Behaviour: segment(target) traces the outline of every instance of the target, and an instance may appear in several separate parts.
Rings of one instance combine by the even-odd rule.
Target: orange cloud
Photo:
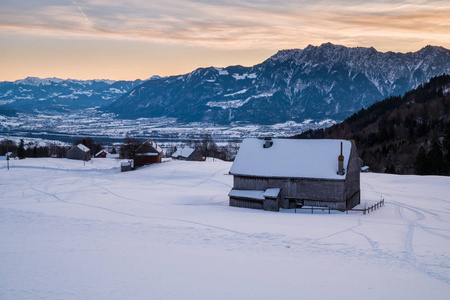
[[[428,44],[450,48],[450,3],[446,1],[363,1],[351,0],[341,1],[276,0],[272,1],[234,0],[159,0],[146,1],[74,0],[57,3],[53,0],[27,1],[16,0],[7,2],[0,10],[0,39],[11,41],[8,45],[0,45],[0,53],[7,51],[10,56],[0,55],[0,64],[16,70],[18,65],[23,66],[18,57],[14,55],[19,47],[29,47],[30,42],[23,42],[30,37],[38,37],[34,45],[45,47],[45,40],[58,44],[58,53],[73,52],[74,45],[83,44],[84,48],[80,52],[84,55],[80,62],[90,59],[95,63],[102,57],[109,57],[102,69],[111,69],[111,65],[123,60],[118,57],[122,54],[132,56],[145,56],[152,74],[168,75],[169,69],[172,74],[186,72],[199,66],[237,64],[253,64],[261,61],[278,50],[290,48],[303,48],[309,44],[317,45],[327,42],[349,46],[372,46],[381,51],[416,51]],[[40,58],[28,58],[29,65],[38,60],[45,61],[47,52],[55,55],[55,48],[42,48]],[[167,59],[166,52],[180,59],[171,66],[157,57]],[[114,78],[120,77],[132,60],[123,63]],[[108,45],[117,48],[119,44],[125,48],[121,52],[99,45]],[[92,63],[83,67],[93,74],[98,68],[91,68]],[[99,48],[103,49],[101,55],[95,56],[91,53],[97,53]],[[150,47],[164,52],[149,51]],[[70,67],[74,69],[79,68],[79,63]],[[63,64],[67,59],[61,58]],[[141,62],[134,65],[140,66]]]
[[[364,35],[376,44],[379,37],[407,37],[411,39],[428,40],[432,44],[442,44],[442,38],[450,44],[450,5],[442,1],[439,6],[424,1],[407,3],[392,1],[382,1],[355,3],[355,1],[323,1],[318,3],[306,1],[294,3],[287,1],[275,1],[271,4],[260,5],[249,2],[223,1],[218,3],[205,1],[201,2],[174,0],[144,2],[132,1],[111,3],[103,0],[77,2],[71,5],[34,7],[32,13],[15,10],[0,14],[0,32],[22,32],[38,34],[96,38],[133,39],[172,44],[187,44],[204,47],[243,49],[255,47],[275,49],[299,47],[318,41],[329,41],[337,43]]]

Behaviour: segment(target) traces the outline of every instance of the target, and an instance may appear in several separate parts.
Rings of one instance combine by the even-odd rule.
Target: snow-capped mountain
[[[234,66],[223,68],[200,68],[188,74],[163,78],[145,82],[122,96],[109,106],[110,110],[124,117],[174,117],[182,121],[203,121],[221,123],[228,123],[236,121],[246,121],[251,123],[266,124],[290,121],[302,121],[306,119],[343,119],[361,108],[392,95],[402,94],[437,75],[450,72],[450,51],[441,47],[428,46],[414,53],[379,52],[372,48],[349,48],[328,43],[320,46],[309,46],[304,49],[282,50],[262,63],[252,67]]]
[[[48,78],[42,79],[34,77],[28,77],[28,78],[11,82],[0,82],[0,109],[7,109],[22,112],[45,111],[62,111],[108,105],[122,95],[143,82],[142,80],[128,81],[96,80],[80,80],[52,78]]]

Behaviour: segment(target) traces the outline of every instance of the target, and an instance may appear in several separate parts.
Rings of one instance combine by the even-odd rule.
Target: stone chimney
[[[264,142],[263,148],[269,148],[273,145],[273,141],[272,141],[271,137],[266,137],[264,138],[265,144]]]
[[[340,149],[340,155],[338,157],[338,170],[337,174],[339,175],[343,175],[345,174],[344,165],[343,147],[343,142],[341,142]]]

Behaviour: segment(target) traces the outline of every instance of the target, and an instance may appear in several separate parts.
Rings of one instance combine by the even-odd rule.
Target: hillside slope
[[[428,83],[421,85],[416,89],[406,93],[403,97],[391,97],[376,103],[366,109],[362,109],[341,123],[326,129],[306,131],[295,138],[342,138],[355,140],[360,156],[371,169],[375,172],[433,174],[449,174],[448,162],[450,164],[450,75],[443,75],[438,77],[433,77]],[[427,152],[428,157],[423,157],[424,163],[430,166],[430,170],[424,171],[418,170],[416,158],[421,147]]]
[[[278,299],[289,300],[346,300],[351,299],[448,300],[450,279],[450,216],[449,177],[429,177],[368,174],[361,174],[362,205],[371,205],[384,197],[386,205],[368,214],[352,211],[348,213],[299,210],[285,210],[279,213],[228,206],[233,179],[228,173],[232,163],[217,160],[200,162],[176,161],[153,165],[131,172],[119,172],[120,161],[106,159],[94,159],[88,163],[65,159],[28,159],[11,161],[12,166],[8,172],[4,161],[0,161],[0,237],[1,244],[0,267],[0,293],[2,299],[100,299],[148,299],[245,300],[249,299],[268,300]]]

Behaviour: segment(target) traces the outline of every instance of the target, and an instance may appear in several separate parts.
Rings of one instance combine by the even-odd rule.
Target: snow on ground
[[[215,160],[200,162],[172,161],[123,173],[119,171],[119,161],[110,159],[96,159],[85,164],[80,161],[47,158],[39,159],[12,160],[9,172],[2,161],[0,168],[0,299],[336,299],[448,299],[450,289],[450,177],[401,176],[378,174],[361,174],[362,198],[367,205],[378,201],[382,195],[386,201],[385,207],[366,215],[360,212],[340,213],[315,212],[284,210],[279,213],[229,207],[227,195],[231,189],[232,178],[228,173],[231,163]]]

